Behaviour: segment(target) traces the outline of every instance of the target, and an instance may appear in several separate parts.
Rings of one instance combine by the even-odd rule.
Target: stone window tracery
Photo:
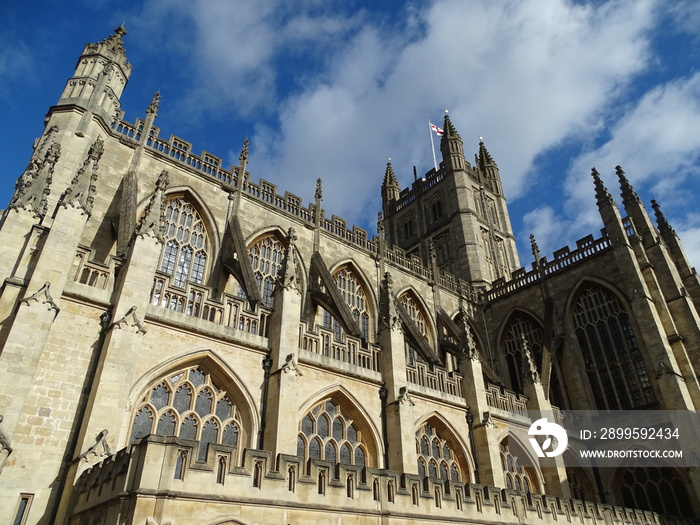
[[[207,444],[214,443],[237,447],[241,432],[241,425],[237,408],[225,390],[223,390],[205,370],[198,366],[190,366],[157,381],[151,386],[134,411],[130,436],[130,444],[149,434],[168,436],[176,436],[187,439],[200,441],[198,461],[206,461]]]
[[[543,338],[543,331],[540,325],[527,315],[519,314],[512,319],[506,334],[505,343],[508,368],[513,390],[519,393],[523,393],[524,389],[526,371],[529,367],[524,354],[523,345],[525,341],[533,359],[538,376],[542,370]],[[553,363],[550,378],[550,399],[554,405],[561,407],[563,403],[563,396],[556,368]]]
[[[531,472],[526,468],[522,466],[517,456],[512,453],[506,438],[499,444],[501,463],[505,478],[506,488],[526,492],[538,493],[538,488]]]
[[[165,204],[166,209],[163,230],[165,242],[159,267],[160,271],[173,276],[172,285],[182,288],[189,282],[200,284],[203,282],[208,256],[208,249],[207,232],[201,217],[192,204],[188,203],[183,197],[174,197],[167,200]]]
[[[305,460],[314,459],[330,461],[334,463],[351,464],[364,467],[367,460],[367,452],[362,437],[362,432],[342,409],[340,405],[335,404],[332,400],[327,399],[314,406],[304,417],[301,421],[297,442],[297,455]]]
[[[437,478],[442,480],[461,481],[461,470],[457,461],[455,453],[449,443],[439,435],[435,428],[426,421],[416,432],[416,452],[418,456],[418,467],[419,475],[426,477]]]
[[[574,318],[577,338],[597,408],[603,410],[627,409],[644,406],[656,401],[652,386],[628,316],[615,296],[610,292],[599,286],[592,285],[585,288],[579,296],[574,308]]]
[[[409,316],[413,321],[418,330],[428,343],[430,340],[427,325],[426,317],[420,305],[413,295],[408,290],[399,297],[399,301]],[[414,367],[417,362],[426,362],[426,356],[421,355],[421,352],[414,345],[409,338],[405,337],[404,340],[407,364]]]
[[[262,292],[262,305],[270,309],[273,304],[273,294],[275,282],[281,270],[284,253],[284,246],[278,237],[273,234],[268,234],[258,239],[255,243],[250,246],[249,251],[250,260],[258,286]]]
[[[626,468],[621,472],[620,503],[626,506],[670,515],[690,517],[692,513],[692,508],[684,483],[673,468],[644,467],[639,466],[631,468]]]

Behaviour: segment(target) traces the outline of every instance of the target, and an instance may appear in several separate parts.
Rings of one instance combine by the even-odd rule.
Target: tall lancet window
[[[347,266],[343,266],[332,275],[342,296],[349,308],[362,333],[365,340],[369,340],[369,334],[370,318],[365,290],[356,275]]]
[[[164,227],[165,243],[159,267],[160,271],[173,276],[172,284],[177,287],[183,288],[188,281],[199,284],[203,283],[208,255],[208,246],[206,229],[200,216],[193,206],[181,197],[175,197],[167,200]]]
[[[428,330],[428,325],[425,314],[418,301],[411,292],[406,291],[398,298],[400,303],[413,321],[418,330],[425,340],[430,344],[430,336]],[[411,342],[408,338],[404,338],[407,363],[410,366],[415,366],[416,362],[424,362],[428,356],[422,356],[420,352]]]
[[[641,353],[628,316],[615,296],[609,291],[599,286],[591,285],[582,289],[574,308],[574,318],[578,343],[584,360],[586,372],[597,408],[603,410],[627,409],[641,407],[655,402],[656,400]]]
[[[269,234],[260,238],[250,246],[249,251],[251,264],[256,278],[257,283],[261,290],[262,294],[262,305],[270,309],[273,304],[273,293],[275,281],[281,270],[284,253],[284,247],[281,241],[273,234]]]

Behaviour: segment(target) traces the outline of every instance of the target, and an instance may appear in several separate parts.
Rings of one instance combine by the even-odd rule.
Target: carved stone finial
[[[21,300],[20,303],[24,303],[31,307],[32,301],[43,304],[47,305],[49,310],[54,310],[56,316],[60,311],[60,309],[54,301],[49,291],[50,286],[50,282],[46,281],[42,287],[33,294]]]
[[[297,277],[296,252],[296,242],[298,239],[295,228],[290,227],[286,236],[287,246],[284,252],[284,259],[282,262],[282,267],[277,278],[278,289],[293,290],[300,292],[300,288]]]
[[[460,321],[459,325],[460,329],[461,357],[471,360],[479,360],[479,354],[469,325],[466,310],[461,303],[459,309],[460,315]]]
[[[55,166],[61,154],[61,148],[60,144],[53,142],[41,160],[38,156],[32,157],[24,173],[18,180],[15,186],[16,191],[9,205],[10,209],[24,208],[34,212],[37,217],[43,218],[46,214],[48,206],[48,195],[50,194]]]
[[[161,244],[165,242],[163,232],[165,221],[165,201],[164,194],[170,182],[169,174],[167,170],[163,170],[156,181],[156,187],[150,198],[143,216],[138,223],[135,229],[135,234],[142,237],[147,236],[151,236],[157,239]]]
[[[676,233],[668,221],[665,217],[657,201],[653,199],[651,202],[656,218],[659,230],[662,234],[667,235],[671,235],[675,236]]]
[[[384,229],[384,222],[382,214],[382,212],[378,212],[377,225],[377,232],[380,239],[381,240],[383,239]]]
[[[152,100],[149,105],[146,111],[147,114],[153,114],[156,118],[158,110],[161,97],[160,91],[157,91],[153,96]]]
[[[123,44],[122,38],[127,34],[127,31],[123,25],[121,25],[114,29],[114,32],[115,33],[104,39],[102,43],[109,49],[115,52],[119,52],[124,53]]]
[[[520,338],[521,350],[523,359],[522,363],[523,369],[523,378],[527,381],[533,383],[540,383],[541,379],[530,347],[530,344],[525,335],[521,333]]]
[[[540,254],[539,248],[535,238],[534,234],[530,234],[531,249],[535,262],[536,265],[539,265],[540,259],[541,259]]]
[[[603,183],[598,172],[595,167],[591,169],[591,174],[594,179],[594,183],[596,192],[596,198],[599,208],[604,204],[614,204],[612,197]]]
[[[63,194],[61,198],[61,204],[65,207],[69,205],[82,209],[85,214],[90,215],[94,204],[94,196],[96,189],[95,183],[98,176],[97,171],[99,162],[104,151],[104,142],[101,138],[97,138],[90,148],[81,168],[72,180],[71,184]]]
[[[142,322],[138,318],[136,314],[137,306],[132,306],[122,318],[112,324],[112,328],[117,328],[122,329],[130,327],[132,328],[136,328],[137,333],[145,334],[147,331]]]
[[[322,180],[321,178],[317,178],[316,184],[315,197],[316,201],[321,201],[322,199]]]
[[[390,273],[386,271],[382,284],[380,296],[381,326],[384,328],[388,328],[394,330],[401,330],[401,323],[392,288],[393,284],[393,279]]]
[[[619,165],[615,169],[620,183],[621,193],[623,200],[623,204],[627,206],[635,202],[640,202],[640,200],[629,181],[626,177],[625,173]]]
[[[247,137],[245,140],[244,138],[242,150],[239,156],[239,162],[244,163],[242,162],[247,162],[249,153],[248,148],[249,150],[249,141]]]

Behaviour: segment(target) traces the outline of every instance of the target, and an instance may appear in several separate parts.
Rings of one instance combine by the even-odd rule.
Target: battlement
[[[150,435],[82,473],[76,484],[77,496],[74,520],[84,522],[98,515],[117,513],[124,499],[129,499],[135,514],[153,518],[152,499],[169,498],[167,513],[162,516],[168,519],[186,518],[187,523],[197,523],[196,505],[207,502],[207,522],[214,518],[222,519],[235,508],[237,512],[246,509],[239,504],[255,502],[250,508],[271,514],[284,512],[279,503],[286,503],[285,519],[298,522],[314,522],[327,512],[331,504],[335,514],[362,514],[369,524],[389,514],[402,521],[419,516],[434,516],[433,523],[469,519],[488,522],[545,524],[578,522],[584,524],[609,523],[651,525],[666,523],[691,523],[687,520],[665,521],[652,512],[456,481],[435,479],[364,466],[339,464],[314,459],[306,463],[299,457],[280,455],[275,459],[268,451],[246,449],[240,453],[236,448],[209,444],[205,462],[195,461],[200,442]],[[148,464],[162,464],[164,469],[143,469]]]

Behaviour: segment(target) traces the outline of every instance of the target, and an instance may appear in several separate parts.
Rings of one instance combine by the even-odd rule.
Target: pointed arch
[[[335,282],[342,298],[347,306],[350,313],[360,329],[362,337],[366,342],[373,340],[377,324],[377,305],[373,290],[364,274],[350,258],[338,263],[329,270],[332,278]],[[331,320],[332,314],[323,308],[321,313],[323,317],[322,322],[323,326],[329,329],[333,328],[335,333],[340,327],[340,323],[335,319]]]
[[[436,411],[432,411],[419,417],[415,422],[416,434],[416,443],[419,466],[419,473],[421,463],[428,465],[432,459],[436,459],[438,478],[447,479],[466,483],[473,482],[472,475],[474,471],[474,464],[467,445],[453,426],[443,415]],[[434,438],[441,442],[440,457],[436,457],[433,452]],[[443,477],[441,469],[443,465],[447,467],[447,478]],[[428,435],[426,424],[433,429],[434,435]],[[450,458],[446,457],[444,445],[448,446]],[[428,446],[426,455],[426,437]],[[428,468],[426,475],[431,472]],[[453,467],[457,467],[456,473]]]
[[[147,371],[133,384],[129,397],[128,411],[132,420],[128,426],[131,430],[134,416],[144,407],[151,411],[154,420],[170,411],[175,417],[176,424],[182,424],[190,415],[198,426],[196,430],[197,434],[202,430],[200,423],[208,421],[212,415],[219,422],[218,435],[219,439],[227,438],[235,442],[239,448],[254,446],[254,439],[258,431],[260,422],[253,397],[235,371],[219,356],[208,347],[191,351],[175,356]],[[212,394],[211,412],[203,416],[197,412],[197,395],[202,393],[205,397],[207,392]],[[186,381],[182,378],[174,378],[185,370],[189,371],[200,370],[208,379],[196,386],[190,381]],[[163,384],[171,397],[164,403],[153,399],[153,390]],[[180,388],[190,391],[190,398],[186,405],[183,400],[178,406],[174,395]],[[233,406],[229,417],[225,414],[227,403],[218,404],[226,397]],[[121,437],[121,441],[127,443],[133,433],[129,429],[129,434]],[[228,427],[228,423],[233,423],[236,428]],[[155,421],[151,430],[156,431]]]
[[[518,393],[523,393],[527,374],[529,370],[528,357],[523,350],[526,343],[539,375],[541,370],[542,360],[543,325],[540,319],[532,313],[523,309],[515,308],[506,318],[499,331],[499,347],[505,363],[512,390]]]
[[[541,493],[543,485],[542,483],[543,477],[539,467],[539,464],[519,439],[507,431],[506,434],[499,439],[499,450],[501,458],[501,464],[506,482],[506,489],[510,489],[519,490],[524,492]]]
[[[281,271],[284,258],[284,253],[287,248],[286,234],[276,227],[270,227],[246,240],[246,246],[253,273],[258,287],[261,293],[261,305],[270,309],[273,305],[273,292],[278,275]],[[241,288],[238,295],[242,293]]]
[[[380,433],[362,403],[343,386],[338,383],[327,387],[306,400],[300,407],[300,418],[299,429],[300,439],[303,433],[305,441],[309,442],[318,435],[317,418],[322,415],[329,419],[329,436],[323,438],[323,444],[335,439],[339,459],[342,463],[343,449],[349,442],[353,442],[349,450],[355,455],[352,462],[354,465],[359,453],[364,456],[364,466],[379,467],[379,458],[383,457],[384,451]],[[330,414],[328,410],[314,411],[325,402],[329,402],[340,408],[340,415],[343,420],[353,425],[358,435],[357,441],[350,440],[350,427],[346,425],[342,439],[333,438],[334,423],[337,418],[335,414]],[[307,432],[309,421],[313,424],[311,431]]]
[[[594,402],[597,408],[603,410],[628,409],[642,407],[656,402],[656,397],[647,366],[639,343],[640,339],[634,326],[634,321],[629,313],[629,305],[622,294],[614,287],[603,281],[589,278],[581,280],[573,290],[567,302],[567,320],[570,324],[575,341],[586,372],[587,382]]]
[[[371,280],[355,261],[351,258],[345,258],[337,261],[331,266],[330,271],[333,276],[334,274],[343,267],[348,267],[360,282],[366,294],[370,309],[373,313],[378,311],[378,297],[376,296],[375,287],[371,285]]]

